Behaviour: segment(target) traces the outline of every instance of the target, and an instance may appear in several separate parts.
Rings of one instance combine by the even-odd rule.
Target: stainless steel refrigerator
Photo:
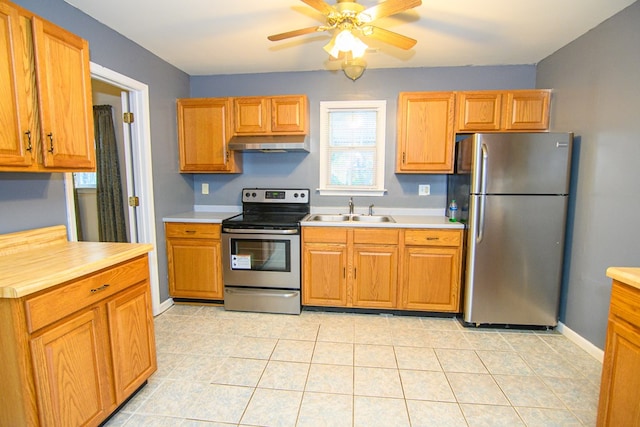
[[[456,200],[461,221],[466,223],[466,262],[464,278],[464,323],[478,325],[485,324],[553,327],[557,325],[561,282],[573,136],[569,133],[503,133],[499,134],[473,134],[456,142],[456,158],[455,173],[448,176],[448,201]]]

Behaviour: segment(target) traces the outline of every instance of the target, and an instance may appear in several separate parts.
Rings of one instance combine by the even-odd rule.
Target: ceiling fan
[[[326,24],[299,29],[269,36],[268,40],[277,41],[312,33],[326,31],[334,31],[332,39],[324,48],[332,58],[344,59],[343,69],[347,75],[354,80],[360,77],[364,71],[366,64],[361,58],[368,47],[361,39],[371,38],[405,50],[410,49],[416,44],[416,40],[371,24],[375,21],[414,8],[422,4],[422,0],[387,0],[374,6],[367,8],[359,4],[354,0],[337,0],[336,5],[330,5],[323,0],[300,0],[325,15],[326,19]]]

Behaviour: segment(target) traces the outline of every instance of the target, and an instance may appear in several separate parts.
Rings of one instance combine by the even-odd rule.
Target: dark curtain
[[[112,109],[110,105],[93,106],[94,114],[94,124],[96,147],[96,168],[99,238],[100,242],[127,242],[126,227],[123,202],[119,162]]]

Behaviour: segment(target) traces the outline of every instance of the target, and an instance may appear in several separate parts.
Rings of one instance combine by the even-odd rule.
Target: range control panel
[[[242,192],[242,202],[244,203],[309,203],[309,189],[275,189],[253,188],[245,188]]]

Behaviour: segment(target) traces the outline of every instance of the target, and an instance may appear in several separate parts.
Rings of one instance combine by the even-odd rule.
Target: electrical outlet
[[[209,194],[209,184],[207,183],[202,183],[201,190],[202,194],[205,195]]]
[[[430,185],[419,185],[418,192],[419,195],[423,196],[430,195]]]

